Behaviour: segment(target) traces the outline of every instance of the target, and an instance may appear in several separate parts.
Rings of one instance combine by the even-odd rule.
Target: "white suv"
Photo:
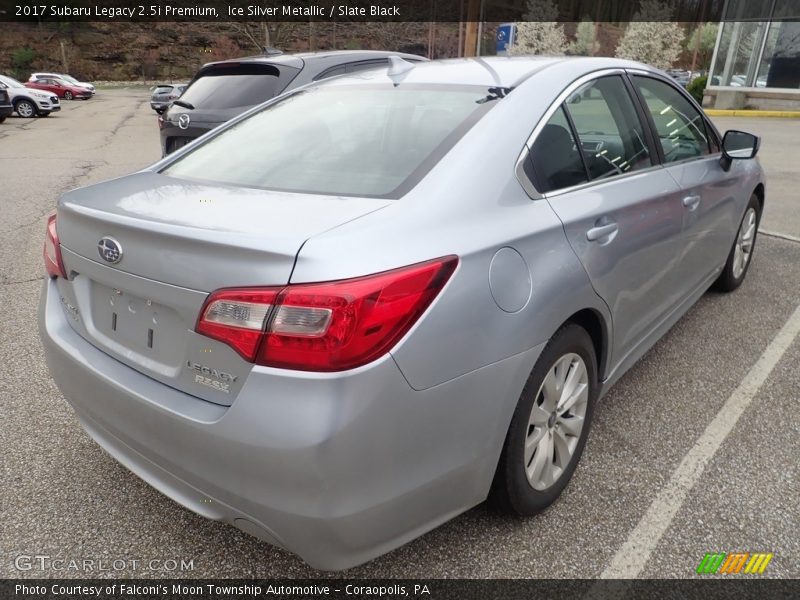
[[[58,98],[55,94],[45,91],[28,88],[18,81],[10,77],[4,75],[0,75],[0,83],[6,86],[9,97],[15,111],[20,117],[27,118],[38,116],[44,117],[61,109],[60,103]]]

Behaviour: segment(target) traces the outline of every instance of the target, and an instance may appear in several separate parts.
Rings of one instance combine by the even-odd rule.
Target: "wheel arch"
[[[576,312],[567,319],[563,324],[573,323],[578,325],[587,331],[592,341],[597,361],[597,369],[598,383],[604,381],[610,350],[610,343],[609,326],[604,318],[596,309],[587,308]]]
[[[759,203],[759,213],[763,214],[765,199],[765,186],[763,182],[760,182],[755,188],[753,193],[755,194],[758,199]]]

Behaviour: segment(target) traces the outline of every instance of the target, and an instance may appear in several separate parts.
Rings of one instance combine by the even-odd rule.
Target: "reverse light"
[[[46,235],[44,244],[43,255],[47,274],[52,278],[59,277],[67,278],[62,258],[59,241],[56,229],[56,215],[54,214],[48,218],[46,229]]]
[[[360,278],[313,284],[298,284],[272,288],[249,288],[220,290],[210,295],[201,312],[196,328],[197,332],[228,344],[247,360],[260,365],[307,371],[337,371],[350,369],[369,363],[388,352],[408,331],[430,305],[449,279],[458,263],[456,256],[442,258]]]

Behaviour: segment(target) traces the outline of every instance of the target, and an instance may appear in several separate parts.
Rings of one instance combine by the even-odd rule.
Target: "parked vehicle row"
[[[65,90],[65,99],[70,99],[66,94],[67,89],[71,90],[76,87],[80,90],[88,90],[93,96],[95,92],[95,87],[91,83],[78,81],[77,79],[67,74],[51,73],[34,73],[29,77],[29,82],[34,82],[47,79],[52,80],[61,80],[60,83],[66,83]],[[79,92],[83,96],[83,92]]]
[[[77,99],[87,100],[95,95],[95,88],[91,83],[81,82],[69,75],[61,73],[42,72],[32,74],[27,82],[23,83],[7,75],[0,75],[0,124],[15,111],[18,116],[23,118],[46,117],[53,113],[61,110],[60,99],[70,100]]]
[[[25,84],[26,87],[50,92],[65,100],[81,99],[86,100],[90,98],[95,94],[94,90],[79,82],[74,83],[67,81],[66,76],[57,74],[38,73],[34,73]]]
[[[61,111],[59,96],[50,92],[28,87],[17,80],[8,76],[0,75],[0,86],[8,95],[13,111],[23,118],[42,117],[48,116],[53,112]]]

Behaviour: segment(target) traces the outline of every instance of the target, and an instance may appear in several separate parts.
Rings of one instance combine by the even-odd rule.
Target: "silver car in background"
[[[48,222],[44,256],[48,274],[40,307],[40,328],[50,372],[87,432],[118,461],[175,501],[206,517],[227,522],[327,570],[348,568],[390,551],[487,499],[521,516],[535,514],[554,502],[570,479],[583,450],[597,401],[712,285],[729,292],[741,284],[750,265],[766,190],[754,135],[731,131],[722,138],[691,97],[666,75],[638,63],[602,58],[514,58],[411,63],[393,57],[390,68],[345,76],[300,88],[259,106],[140,173],[66,193]]]

